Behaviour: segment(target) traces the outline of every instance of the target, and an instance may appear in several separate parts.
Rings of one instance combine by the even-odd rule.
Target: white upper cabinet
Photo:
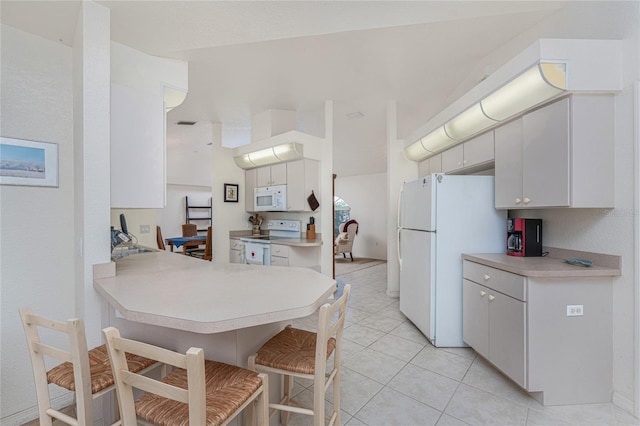
[[[166,177],[165,172],[165,114],[162,95],[160,91],[155,95],[148,92],[113,83],[111,89],[111,208],[163,208],[165,204]]]
[[[473,138],[464,143],[453,147],[447,150],[442,153],[442,172],[447,173],[457,173],[462,174],[477,171],[491,167],[494,159],[494,136],[493,131],[489,131]]]
[[[287,163],[287,211],[311,211],[307,199],[313,190],[320,203],[320,199],[319,176],[319,162],[314,160],[304,159]]]
[[[287,183],[287,163],[272,164],[274,165],[260,167],[256,169],[256,183],[257,187],[262,187],[276,185],[283,185]]]
[[[419,170],[419,176],[425,176],[434,173],[442,173],[442,154],[438,154],[422,161],[418,164]]]
[[[611,208],[615,207],[614,190],[614,110],[613,97],[606,95],[574,95],[538,109],[495,129],[495,206],[500,209],[560,207],[599,208]]]

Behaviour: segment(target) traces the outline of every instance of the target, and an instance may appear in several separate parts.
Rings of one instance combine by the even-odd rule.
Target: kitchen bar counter
[[[268,323],[283,321],[311,315],[330,297],[335,289],[335,280],[305,268],[272,267],[268,268],[237,264],[218,264],[184,256],[177,256],[164,252],[135,254],[117,261],[115,276],[96,279],[93,287],[127,320],[200,333],[216,333]]]
[[[550,252],[546,257],[517,257],[504,254],[463,254],[462,259],[466,260],[506,271],[526,277],[554,278],[596,277],[621,276],[621,256],[610,255],[546,247],[544,251]],[[574,265],[564,262],[565,258],[581,258],[593,262],[593,266],[587,267]]]
[[[304,238],[282,238],[268,240],[274,244],[286,245],[296,247],[318,247],[322,245],[322,239],[320,233],[316,233],[316,238],[312,240]],[[247,238],[256,237],[251,234],[251,231],[229,231],[229,238],[233,239]],[[260,236],[267,236],[269,235],[268,231],[263,231]],[[301,233],[304,237],[305,232]]]

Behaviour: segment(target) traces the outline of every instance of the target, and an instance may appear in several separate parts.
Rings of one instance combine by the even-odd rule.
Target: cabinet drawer
[[[525,277],[469,261],[463,261],[463,277],[469,280],[485,286],[522,301],[526,301],[526,293],[525,289],[526,281]]]
[[[272,256],[283,257],[288,257],[289,255],[289,247],[284,245],[271,244],[271,254]]]
[[[233,250],[240,250],[242,246],[241,242],[240,240],[232,239],[230,241],[230,249]]]
[[[271,266],[289,266],[288,258],[286,257],[271,256]]]

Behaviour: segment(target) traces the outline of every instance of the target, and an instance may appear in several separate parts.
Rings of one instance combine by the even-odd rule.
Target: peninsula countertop
[[[621,276],[621,256],[611,255],[546,247],[543,251],[548,251],[548,255],[544,257],[523,257],[509,256],[505,254],[462,254],[463,259],[523,276],[543,278],[601,277],[606,276]],[[581,258],[593,262],[592,266],[588,267],[572,265],[564,261],[568,258]]]
[[[118,260],[115,266],[115,276],[98,276],[94,281],[94,287],[126,320],[205,334],[222,332],[298,318],[313,314],[336,290],[336,281],[310,269],[303,268],[233,264],[219,264],[172,253],[159,251],[132,255]]]
[[[316,233],[316,238],[312,239],[300,238],[283,238],[271,239],[268,241],[272,244],[276,244],[285,245],[296,247],[318,247],[322,245],[322,239],[320,233]],[[235,239],[257,237],[252,235],[250,231],[229,231],[229,239]],[[263,232],[259,235],[264,237],[269,235],[268,231],[261,231]],[[302,236],[306,235],[303,231]]]

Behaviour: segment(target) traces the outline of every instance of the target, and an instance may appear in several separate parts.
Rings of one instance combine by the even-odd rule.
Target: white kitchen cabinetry
[[[289,247],[284,245],[275,244],[271,244],[271,266],[289,266]]]
[[[572,270],[557,277],[537,277],[519,275],[486,265],[464,260],[463,265],[463,338],[465,342],[519,385],[545,405],[555,405],[610,402],[612,391],[612,304],[611,278],[607,276],[571,276]],[[556,273],[558,268],[555,263],[562,263],[561,259],[528,258],[519,263],[526,270],[526,262],[536,263],[547,262]],[[579,305],[581,314],[569,315],[571,308]]]
[[[457,173],[462,174],[464,173],[478,171],[491,166],[494,159],[494,136],[493,131],[489,131],[473,138],[464,143],[451,148],[442,153],[442,172],[447,173]]]
[[[256,173],[256,186],[261,187],[277,185],[283,185],[287,183],[287,163],[272,164],[274,165],[260,167],[255,169]]]
[[[559,207],[600,208],[615,207],[614,190],[614,110],[613,97],[606,95],[573,95],[538,109],[495,129],[495,206],[499,209]]]
[[[442,173],[442,154],[438,154],[422,161],[418,164],[419,170],[419,176],[425,176],[434,173]]]
[[[251,212],[255,211],[254,189],[257,187],[257,169],[250,169],[245,171],[245,209],[247,212]]]
[[[239,239],[235,239],[231,238],[230,241],[230,252],[229,259],[230,263],[234,263],[239,264],[244,263],[243,258],[242,248],[243,244]]]
[[[320,190],[319,185],[319,161],[307,159],[303,159],[287,163],[287,176],[286,180],[287,186],[287,211],[311,211],[307,199],[313,190],[320,203],[319,194]]]
[[[111,95],[110,143],[111,147],[111,208],[165,208],[166,179],[165,166],[165,115],[162,92],[154,94],[119,84],[111,84]]]
[[[525,318],[525,286],[524,277],[465,261],[464,268],[463,293],[463,340],[521,386],[526,388],[525,367],[526,363]]]

